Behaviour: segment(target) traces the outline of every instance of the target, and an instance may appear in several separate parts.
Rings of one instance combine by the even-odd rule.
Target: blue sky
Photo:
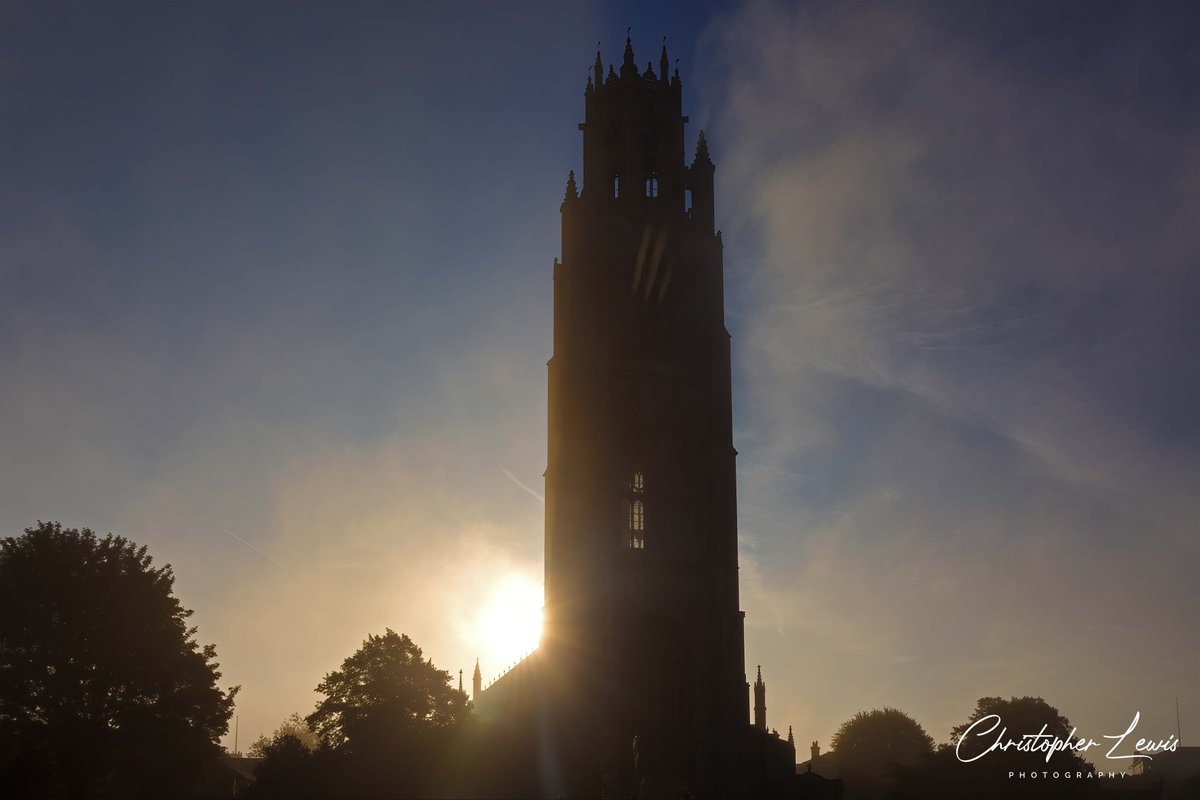
[[[1042,694],[1090,735],[1122,731],[1137,710],[1148,735],[1173,731],[1174,700],[1200,720],[1199,376],[1196,364],[1200,197],[1197,11],[1188,4],[475,4],[291,3],[90,6],[6,2],[0,11],[0,531],[11,536],[40,518],[127,535],[176,568],[178,591],[240,694],[241,742],[312,705],[320,676],[384,626],[409,633],[441,667],[498,673],[507,654],[480,644],[485,611],[509,581],[540,584],[550,283],[566,171],[580,166],[582,91],[597,39],[612,62],[630,25],[639,60],[655,58],[663,33],[682,73],[689,138],[705,127],[716,164],[734,353],[743,606],[747,611],[747,664],[763,663],[771,724],[823,742],[856,710],[898,705],[943,740],[982,695]]]

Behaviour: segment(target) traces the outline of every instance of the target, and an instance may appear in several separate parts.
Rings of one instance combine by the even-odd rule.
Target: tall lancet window
[[[613,198],[620,198],[620,176],[613,176]]]
[[[655,174],[651,174],[651,176],[646,179],[645,193],[647,197],[656,198],[659,196],[659,182],[657,177]]]
[[[629,502],[629,517],[630,547],[634,549],[645,549],[645,507],[643,495],[645,488],[644,474],[636,471],[632,477],[630,486],[632,495]]]

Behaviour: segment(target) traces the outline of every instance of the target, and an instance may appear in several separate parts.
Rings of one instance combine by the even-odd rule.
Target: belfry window
[[[645,549],[645,515],[644,504],[641,499],[635,499],[630,502],[630,517],[629,521],[630,533],[630,547],[634,549]]]
[[[646,179],[645,193],[647,197],[656,198],[659,196],[659,184],[657,176],[652,174],[651,176]]]
[[[620,198],[620,176],[614,176],[613,181],[613,198]]]
[[[645,535],[645,504],[642,496],[645,489],[644,474],[640,472],[635,472],[631,480],[630,487],[632,495],[629,501],[629,546],[633,549],[644,549],[646,544]]]

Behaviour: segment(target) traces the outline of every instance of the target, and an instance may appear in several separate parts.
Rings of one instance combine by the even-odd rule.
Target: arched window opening
[[[614,176],[613,181],[613,198],[620,198],[620,176]]]
[[[657,176],[652,174],[651,176],[646,179],[645,193],[647,197],[656,198],[659,196],[659,184]]]
[[[692,192],[690,189],[685,189],[684,194],[684,204],[686,213],[690,215],[693,207]]]
[[[630,516],[629,520],[630,536],[630,546],[634,549],[645,549],[645,510],[643,501],[639,498],[631,501],[630,506]]]

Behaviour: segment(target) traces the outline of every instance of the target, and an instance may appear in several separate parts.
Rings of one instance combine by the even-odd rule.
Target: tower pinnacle
[[[564,198],[565,201],[570,201],[578,198],[578,193],[576,180],[574,171],[570,170]]]
[[[620,75],[623,78],[633,77],[634,78],[638,77],[637,68],[635,62],[635,58],[630,36],[631,28],[627,28],[627,35],[626,44],[623,57],[623,63]]]
[[[695,163],[711,165],[712,163],[708,148],[704,131],[700,130],[698,137],[694,160]]]
[[[754,695],[755,699],[754,716],[754,725],[761,730],[766,730],[766,689],[761,672],[761,664],[757,669],[757,678],[754,685]]]

